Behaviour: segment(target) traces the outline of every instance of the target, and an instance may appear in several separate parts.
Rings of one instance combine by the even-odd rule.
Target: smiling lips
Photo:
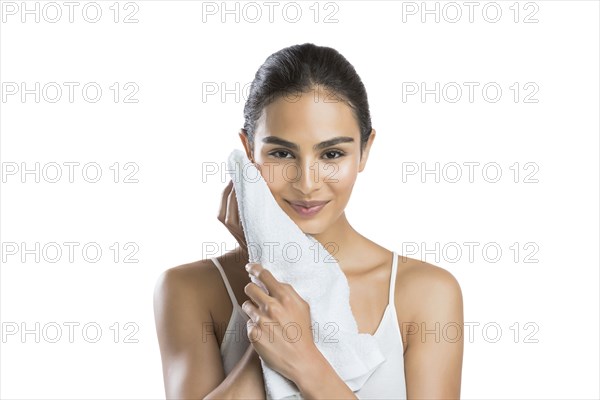
[[[291,206],[300,216],[309,217],[316,215],[329,201],[295,201],[291,202],[286,200]]]

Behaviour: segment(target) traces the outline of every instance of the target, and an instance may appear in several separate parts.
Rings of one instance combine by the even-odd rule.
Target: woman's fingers
[[[221,216],[222,220],[226,226],[233,228],[241,230],[241,225],[238,213],[238,207],[235,195],[235,189],[231,180],[224,192],[221,209],[223,214]]]
[[[238,204],[233,180],[230,180],[228,184],[222,192],[221,205],[218,216],[217,217],[220,222],[223,223],[239,244],[242,251],[242,256],[247,257],[248,253],[245,235],[240,219],[238,209]]]
[[[237,225],[237,221],[235,218],[235,216],[233,208],[233,202],[232,198],[234,194],[233,186],[231,190],[229,193],[227,200],[227,213],[225,219],[226,225],[230,226],[232,227]]]
[[[248,272],[256,276],[264,285],[268,291],[269,295],[279,300],[283,300],[283,293],[285,290],[286,284],[279,282],[268,269],[266,269],[261,265],[257,263],[250,263],[249,266]]]
[[[230,195],[232,220],[233,222],[234,220],[237,225],[240,225],[240,230],[241,228],[241,222],[240,222],[238,206],[236,193],[235,191],[235,187],[233,187]]]
[[[256,284],[251,282],[244,287],[244,291],[248,296],[257,306],[262,308],[269,300],[270,296],[262,289]]]
[[[218,220],[224,223],[227,211],[227,207],[228,197],[233,187],[233,181],[231,180],[227,186],[225,188],[222,193],[221,205],[218,216]]]
[[[258,312],[257,313],[258,310],[256,306],[250,300],[246,300],[242,305],[241,307],[244,312],[250,317],[253,322],[257,322]]]

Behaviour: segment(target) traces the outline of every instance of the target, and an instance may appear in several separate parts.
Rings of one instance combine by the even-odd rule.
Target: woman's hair
[[[353,67],[346,58],[333,48],[306,43],[284,48],[269,56],[256,72],[255,77],[250,87],[249,95],[244,108],[244,132],[249,141],[252,153],[254,153],[254,139],[256,123],[266,106],[277,99],[284,96],[291,101],[297,101],[297,96],[301,93],[306,93],[314,89],[322,89],[329,93],[324,102],[332,101],[334,97],[344,102],[350,106],[360,128],[360,153],[361,157],[372,128],[369,108],[366,90],[360,78]]]

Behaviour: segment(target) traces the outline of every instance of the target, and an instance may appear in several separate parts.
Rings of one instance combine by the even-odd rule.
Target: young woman
[[[239,220],[235,194],[230,181],[223,193],[218,219],[229,229],[240,245],[237,249],[219,257],[170,268],[162,274],[156,285],[154,307],[167,398],[210,399],[265,399],[265,392],[259,355],[273,368],[294,382],[303,398],[408,398],[447,399],[460,397],[463,344],[463,315],[461,290],[455,278],[444,269],[415,259],[402,257],[370,240],[353,229],[344,212],[358,174],[364,170],[376,132],[372,129],[366,91],[352,65],[334,49],[308,43],[285,48],[270,56],[256,73],[244,111],[245,124],[239,135],[248,158],[258,167],[277,203],[304,232],[311,235],[329,249],[347,278],[350,289],[350,304],[360,332],[374,335],[380,343],[386,358],[361,389],[354,394],[317,349],[310,332],[309,306],[290,286],[278,281],[261,265],[251,264],[251,269],[270,291],[268,295],[251,281],[245,267],[248,262],[247,248]],[[281,328],[287,320],[297,322],[305,333],[299,341],[284,340]],[[250,342],[266,322],[278,322],[269,336]]]

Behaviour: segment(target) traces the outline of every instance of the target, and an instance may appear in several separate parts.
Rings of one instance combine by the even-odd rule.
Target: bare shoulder
[[[214,284],[212,284],[218,273],[211,260],[206,259],[171,267],[161,273],[157,279],[155,286],[155,296],[160,296],[161,294],[174,293],[180,293],[180,296],[197,298],[197,296],[207,292],[214,288]],[[186,300],[193,300],[189,298]]]
[[[203,398],[223,381],[224,375],[218,344],[215,337],[211,311],[215,300],[214,292],[216,287],[213,283],[218,272],[208,259],[169,268],[161,273],[156,282],[154,292],[154,310],[156,327],[162,361],[166,398]]]
[[[174,329],[184,329],[192,324],[207,326],[212,322],[212,312],[214,305],[220,297],[214,280],[220,278],[214,274],[219,274],[218,270],[213,266],[211,260],[201,260],[195,262],[184,264],[169,268],[162,272],[157,279],[154,288],[154,309],[157,328],[167,333]]]
[[[430,288],[433,289],[440,289],[442,286],[449,289],[460,290],[458,282],[450,272],[443,268],[427,262],[399,255],[398,258],[398,266],[397,279],[399,284],[410,284],[411,286],[418,285],[420,289]]]
[[[221,278],[217,269],[211,260],[200,260],[193,262],[179,265],[165,270],[157,278],[154,289],[154,297],[155,301],[164,300],[164,296],[174,297],[188,307],[197,307],[201,306],[210,309],[214,306],[215,299],[221,299],[218,282]]]
[[[443,268],[427,262],[403,256],[398,256],[398,270],[396,280],[396,303],[397,309],[402,309],[404,321],[413,321],[426,319],[433,314],[447,313],[456,314],[449,309],[459,309],[462,313],[462,293],[459,282],[450,272]],[[455,318],[451,314],[447,318]]]
[[[398,265],[396,306],[404,350],[403,357],[405,378],[408,398],[460,398],[461,375],[464,341],[463,328],[463,306],[461,289],[459,283],[449,271],[433,264],[400,256]]]

